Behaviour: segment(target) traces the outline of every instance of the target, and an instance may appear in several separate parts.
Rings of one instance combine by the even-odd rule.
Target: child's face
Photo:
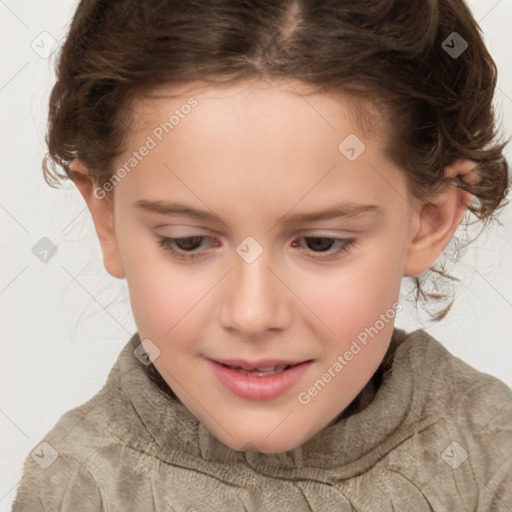
[[[408,248],[419,226],[403,172],[385,158],[382,144],[362,133],[343,102],[325,95],[300,96],[290,88],[235,86],[225,89],[201,86],[174,97],[162,97],[138,104],[139,121],[128,151],[115,161],[118,169],[137,151],[136,164],[114,188],[114,225],[122,268],[127,280],[133,312],[141,339],[149,338],[161,351],[153,364],[188,409],[221,441],[238,450],[250,443],[265,453],[292,450],[332,423],[362,389],[381,362],[390,340]],[[244,375],[223,369],[220,374],[232,373],[237,392],[230,390],[215,372],[221,365],[210,360],[238,359],[258,363],[265,359],[307,364],[276,377],[248,376],[253,384],[243,383]],[[179,214],[154,213],[134,205],[140,200],[175,203],[219,217],[215,221]],[[372,205],[358,214],[285,224],[280,221],[291,215],[354,208],[358,205]],[[174,250],[200,255],[196,260],[182,260],[158,245],[159,237],[206,237],[184,241]],[[340,152],[339,145],[353,133],[366,145],[364,151],[350,138]],[[173,127],[167,134],[160,126],[174,114]],[[343,239],[331,245],[325,236]],[[287,380],[288,387],[279,388],[279,381]]]

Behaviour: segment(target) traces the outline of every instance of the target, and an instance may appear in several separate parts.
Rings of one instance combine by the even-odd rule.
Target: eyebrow
[[[352,217],[370,213],[382,213],[382,207],[372,204],[362,204],[346,202],[321,211],[297,213],[288,214],[274,220],[274,224],[279,224],[284,226],[288,226],[296,224],[326,220],[333,218]],[[192,208],[182,203],[159,200],[154,200],[140,199],[133,204],[134,207],[153,213],[174,216],[184,216],[205,222],[215,222],[225,224],[221,218],[211,211],[201,210]]]

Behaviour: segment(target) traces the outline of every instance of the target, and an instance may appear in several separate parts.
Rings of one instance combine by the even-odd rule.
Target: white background
[[[91,398],[102,386],[121,349],[136,330],[130,308],[126,283],[110,276],[103,268],[101,251],[89,213],[82,198],[72,184],[56,190],[46,185],[42,176],[41,161],[45,152],[44,141],[48,100],[53,81],[54,59],[43,59],[30,47],[45,31],[62,43],[76,5],[73,1],[49,0],[42,2],[0,0],[1,65],[0,94],[1,185],[0,189],[1,255],[0,291],[1,348],[0,430],[0,512],[9,510],[20,479],[23,460],[65,412]],[[496,376],[512,387],[512,214],[509,206],[501,217],[504,226],[497,225],[464,254],[457,266],[462,282],[456,286],[456,303],[450,315],[438,325],[430,325],[424,316],[408,307],[398,315],[396,326],[411,330],[424,327],[453,353],[478,369]],[[486,43],[499,68],[499,85],[496,106],[506,137],[512,135],[512,0],[474,0],[469,3],[485,34]],[[35,257],[31,249],[44,236],[58,246],[58,252],[46,265]],[[512,148],[507,147],[509,162]]]

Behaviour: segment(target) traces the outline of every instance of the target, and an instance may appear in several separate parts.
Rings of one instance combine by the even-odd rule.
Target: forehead
[[[179,87],[161,87],[133,103],[134,123],[127,149],[116,164],[120,167],[123,162],[134,161],[129,177],[116,186],[116,196],[123,188],[122,200],[134,202],[138,199],[186,198],[198,208],[210,203],[217,210],[228,207],[227,203],[234,203],[249,214],[268,205],[274,208],[292,207],[297,201],[306,207],[320,208],[323,201],[338,201],[382,202],[387,194],[396,195],[394,190],[383,190],[382,172],[393,164],[386,160],[382,140],[361,129],[353,103],[337,95],[319,93],[310,87],[291,82],[279,85],[256,82],[248,84],[217,87],[207,84],[185,84]],[[365,152],[355,161],[348,160],[339,150],[345,140],[359,140]],[[150,138],[152,143],[145,157],[136,161],[129,155],[147,145]]]
[[[254,80],[235,83],[216,84],[207,82],[191,82],[170,85],[166,84],[158,86],[136,97],[128,107],[131,113],[131,138],[136,138],[138,132],[146,133],[159,123],[169,118],[166,114],[181,110],[192,98],[202,105],[200,109],[194,109],[195,117],[201,117],[205,122],[213,113],[218,121],[224,118],[230,118],[243,109],[247,117],[251,110],[253,115],[247,118],[247,122],[252,122],[255,129],[259,126],[293,116],[296,121],[301,119],[324,129],[341,130],[348,128],[346,122],[340,124],[340,120],[348,121],[351,128],[357,130],[359,135],[383,146],[387,144],[390,131],[384,120],[390,118],[388,110],[377,98],[357,98],[340,92],[322,91],[319,87],[296,80],[288,79],[277,81]]]

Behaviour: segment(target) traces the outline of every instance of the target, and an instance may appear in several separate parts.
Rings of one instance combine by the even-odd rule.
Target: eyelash
[[[194,236],[177,238],[163,237],[159,237],[157,245],[177,259],[187,261],[192,261],[204,257],[204,254],[197,252],[193,253],[189,251],[181,252],[173,247],[174,242],[182,242],[187,240],[200,239],[208,239],[209,237],[196,235],[198,236]],[[342,246],[338,250],[333,253],[329,253],[331,257],[314,257],[317,259],[327,261],[334,259],[332,256],[348,253],[355,244],[356,239],[348,239],[332,237],[299,237],[305,239],[328,240],[334,242],[342,242]],[[325,254],[325,252],[319,252],[311,251],[317,254]]]

